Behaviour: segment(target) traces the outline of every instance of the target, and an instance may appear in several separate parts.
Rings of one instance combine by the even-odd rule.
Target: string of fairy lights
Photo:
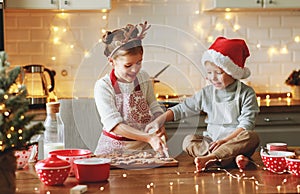
[[[231,172],[228,170],[221,168],[213,168],[215,169],[206,170],[200,173],[210,173],[212,177],[212,182],[218,186],[218,191],[222,189],[220,187],[223,183],[227,186],[233,182],[234,179],[238,182],[241,182],[246,191],[246,182],[253,183],[253,192],[258,192],[261,187],[268,187],[273,188],[272,184],[266,184],[261,182],[254,176],[247,176],[245,171],[241,170],[237,172],[234,170]],[[186,177],[187,174],[192,174],[194,177],[194,189],[196,194],[203,193],[201,189],[205,189],[206,186],[203,180],[200,181],[196,178],[199,177],[199,173],[186,171],[185,172],[177,171],[177,170],[173,173],[166,173],[169,174],[175,174],[179,177],[175,181],[171,181],[166,185],[161,183],[157,184],[154,182],[150,182],[145,185],[145,193],[154,193],[157,188],[169,186],[169,192],[173,194],[174,188],[182,184],[185,184],[184,180],[180,181],[180,176]],[[274,189],[279,193],[285,192],[285,187],[290,187],[289,183],[288,178],[284,177],[281,182],[281,183],[276,185]],[[109,191],[109,184],[98,187],[99,192],[103,192],[108,189]],[[124,179],[130,178],[131,175],[127,173],[122,173],[121,176]],[[300,193],[300,185],[298,184],[295,189],[295,193]],[[254,163],[257,167],[266,170],[266,168]],[[39,188],[35,187],[33,191],[39,191]],[[51,194],[51,191],[46,191],[46,194]],[[16,188],[17,192],[20,189]]]
[[[284,43],[277,44],[279,45],[274,44],[271,46],[264,45],[261,43],[257,43],[247,39],[241,30],[241,26],[238,21],[238,16],[235,15],[238,13],[234,13],[229,10],[231,9],[226,9],[222,16],[220,13],[220,16],[217,15],[214,21],[214,25],[210,28],[202,27],[201,23],[195,25],[194,29],[197,33],[202,34],[206,33],[205,38],[208,43],[211,43],[217,38],[212,35],[215,31],[219,34],[226,28],[232,29],[232,32],[236,33],[238,37],[243,37],[247,42],[250,46],[258,49],[262,49],[263,48],[268,50],[268,55],[271,56],[281,54],[287,54],[289,51],[289,47],[293,44],[299,44],[300,42],[300,34],[292,37],[288,40],[287,41],[286,39]],[[199,10],[195,11],[196,16],[202,13]]]
[[[216,15],[214,21],[214,25],[208,28],[202,26],[201,22],[195,24],[194,27],[195,32],[199,34],[205,34],[205,39],[208,43],[212,43],[216,38],[214,35],[218,36],[225,28],[232,29],[232,32],[236,33],[238,37],[243,37],[251,47],[258,49],[267,49],[270,56],[281,54],[287,54],[289,51],[289,47],[293,44],[300,44],[300,34],[293,36],[290,40],[286,40],[278,45],[274,44],[271,46],[256,42],[247,39],[241,30],[241,26],[238,21],[237,13],[232,12],[229,10],[225,10],[224,14]],[[56,14],[55,19],[59,18],[63,22],[59,25],[53,24],[52,22],[51,29],[51,41],[54,45],[59,46],[63,46],[62,50],[66,53],[67,52],[71,52],[78,48],[82,52],[85,57],[87,57],[90,55],[89,51],[79,44],[74,35],[70,25],[68,19],[71,13],[62,12]],[[98,42],[102,42],[100,37],[105,33],[108,26],[109,10],[102,10],[99,16],[100,21],[101,19],[100,33]],[[201,11],[198,10],[194,12],[196,15],[200,15]],[[54,55],[50,58],[54,61],[58,58]],[[66,38],[63,38],[68,32],[72,34]],[[73,37],[73,41],[69,39]],[[66,41],[67,38],[70,41]]]
[[[62,11],[61,13],[57,13],[54,18],[51,24],[50,30],[51,30],[50,42],[54,45],[61,48],[56,50],[59,51],[63,51],[64,55],[69,54],[70,54],[75,50],[83,53],[84,57],[86,57],[90,56],[89,50],[83,47],[76,39],[73,31],[71,26],[70,25],[69,21],[70,15],[71,13],[67,13]],[[102,41],[101,40],[102,35],[106,33],[106,29],[108,28],[108,23],[109,11],[105,9],[99,13],[100,26],[101,24],[99,31],[99,39],[97,43]],[[51,58],[52,61],[56,61],[58,56],[61,52],[57,52],[59,53],[54,54]],[[54,24],[57,22],[59,24]]]
[[[6,136],[8,140],[10,140],[13,142],[15,141],[11,140],[13,138],[17,138],[15,137],[16,135],[18,140],[22,141],[23,138],[22,133],[23,135],[23,130],[24,129],[20,128],[16,130],[14,126],[6,126],[10,128],[8,128]],[[0,114],[1,112],[4,118],[9,118],[11,114],[9,110],[7,108],[5,104],[5,100],[6,102],[9,98],[9,97],[8,94],[4,94],[3,98],[4,102],[0,104]],[[14,143],[10,144],[11,145],[6,145],[4,141],[0,140],[0,151],[4,151],[5,149],[14,148],[16,145]],[[20,115],[19,120],[22,120],[26,117],[23,115],[24,114]],[[9,95],[13,95],[14,94],[9,94]]]

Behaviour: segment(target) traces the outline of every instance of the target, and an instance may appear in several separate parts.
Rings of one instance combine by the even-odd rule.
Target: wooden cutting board
[[[121,154],[117,154],[101,155],[96,155],[96,157],[103,158],[107,158],[111,159],[111,167],[112,169],[116,168],[131,169],[154,168],[163,167],[171,167],[178,166],[179,162],[173,158],[165,158],[159,157],[156,155],[152,153],[146,152],[141,152],[143,151],[139,152]]]

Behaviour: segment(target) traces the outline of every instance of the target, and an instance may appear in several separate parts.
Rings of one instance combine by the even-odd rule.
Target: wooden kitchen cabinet
[[[285,142],[290,146],[299,146],[300,144],[300,109],[299,112],[283,112],[285,111],[274,113],[265,113],[263,112],[258,115],[256,124],[255,131],[259,134],[261,142],[261,145],[266,145],[266,143],[275,142]]]
[[[5,4],[5,8],[11,9],[9,8],[16,9],[57,9],[58,7],[57,3],[55,1],[47,0],[6,0]]]
[[[111,4],[110,0],[6,0],[5,5],[6,9],[44,9],[55,10],[59,9],[70,10],[94,10],[109,9],[111,8]]]
[[[225,0],[227,1],[221,0],[204,0],[203,3],[203,9],[206,11],[215,11],[213,10],[219,11],[226,10],[224,9],[229,8],[233,10],[258,10],[263,11],[264,9],[266,10],[270,10],[267,8],[271,8],[279,10],[282,9],[300,9],[300,1],[298,0]]]
[[[264,0],[263,3],[263,7],[266,8],[293,8],[291,9],[296,8],[300,8],[300,1],[298,0]]]
[[[168,137],[167,146],[168,144],[169,151],[171,155],[177,155],[181,153],[182,151],[182,144],[184,139],[186,135],[193,134],[203,134],[204,131],[206,131],[206,123],[204,122],[206,115],[201,113],[200,115],[182,119],[178,121],[170,122],[165,123],[165,126]]]

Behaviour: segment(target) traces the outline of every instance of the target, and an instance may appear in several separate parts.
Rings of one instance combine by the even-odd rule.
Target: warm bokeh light
[[[55,44],[59,44],[60,40],[59,37],[55,37],[53,40],[54,45]]]
[[[278,53],[277,49],[274,47],[270,47],[268,50],[268,54],[271,56]]]
[[[207,38],[207,42],[212,43],[214,41],[214,37],[212,36],[208,36]]]
[[[217,23],[215,27],[215,28],[217,31],[221,31],[225,28],[224,27],[222,23]]]
[[[280,53],[283,54],[287,54],[288,52],[288,50],[286,46],[285,46],[281,48]]]
[[[225,18],[226,20],[230,20],[232,18],[232,14],[230,13],[225,13]]]
[[[238,31],[240,29],[240,25],[236,24],[233,26],[233,30],[236,31]]]
[[[53,30],[54,32],[58,32],[59,31],[59,27],[55,26],[53,26]]]

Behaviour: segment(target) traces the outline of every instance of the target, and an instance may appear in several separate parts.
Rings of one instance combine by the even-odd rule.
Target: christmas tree
[[[42,123],[38,123],[34,125],[29,127],[29,124],[35,116],[34,114],[27,114],[29,107],[29,103],[26,98],[27,92],[25,85],[17,85],[16,81],[21,71],[21,67],[16,67],[8,72],[7,71],[10,64],[7,60],[7,55],[3,50],[0,53],[0,154],[9,151],[27,149],[31,145],[37,142],[31,142],[30,140],[34,135],[41,134],[45,130]]]

